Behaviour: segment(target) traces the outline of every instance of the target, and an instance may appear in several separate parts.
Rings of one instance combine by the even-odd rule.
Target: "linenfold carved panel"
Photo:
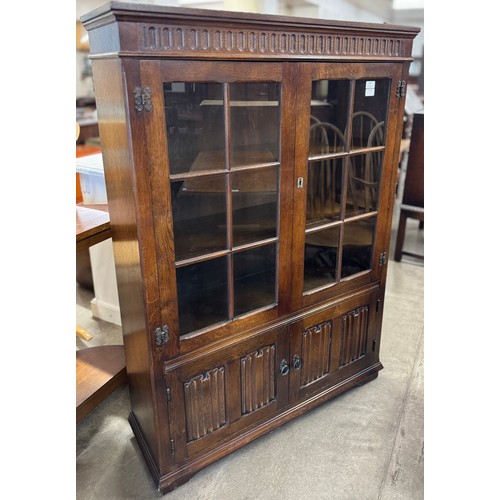
[[[197,376],[184,383],[187,437],[189,441],[195,440],[205,436],[218,429],[225,424],[226,420],[225,385],[225,371],[224,367],[219,367]]]
[[[368,326],[368,318],[369,310],[368,306],[363,306],[344,315],[342,319],[341,347],[340,350],[340,365],[341,367],[359,359],[366,354]]]
[[[270,345],[249,354],[240,360],[241,374],[241,396],[242,414],[246,414],[256,410],[268,404],[275,399],[276,394],[275,381],[275,357],[276,349],[275,345]]]
[[[332,321],[327,321],[314,326],[302,332],[302,358],[301,381],[301,387],[318,380],[328,374],[330,370],[330,352],[332,332]]]
[[[173,26],[143,24],[138,27],[142,50],[150,51],[183,52],[217,52],[234,53],[302,55],[330,56],[381,56],[398,57],[411,55],[406,53],[404,39],[371,36],[339,35],[323,33],[292,32],[262,30],[214,28],[199,28],[190,26],[172,25]]]

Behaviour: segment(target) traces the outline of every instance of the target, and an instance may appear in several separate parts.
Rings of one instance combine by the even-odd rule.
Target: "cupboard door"
[[[395,135],[401,106],[396,98],[397,86],[402,70],[400,66],[389,64],[318,64],[300,63],[297,105],[296,165],[297,189],[295,189],[294,288],[294,308],[300,308],[380,279],[381,273],[380,254],[387,250],[392,202],[397,161],[395,161],[399,148]]]
[[[376,293],[364,293],[340,305],[309,316],[293,325],[290,343],[290,397],[292,402],[303,399],[326,387],[339,382],[372,365],[377,362],[376,344],[377,334],[380,325],[377,319]]]
[[[168,371],[166,375],[167,392],[170,396],[169,411],[176,417],[170,420],[170,431],[174,441],[175,458],[179,461],[204,453],[230,439],[237,433],[278,413],[288,402],[288,370],[284,370],[285,363],[288,369],[288,339],[286,328],[280,328],[263,334],[209,356],[201,356],[198,360]]]
[[[278,314],[289,309],[287,263],[291,249],[291,221],[287,222],[292,204],[290,187],[293,177],[293,161],[288,147],[293,130],[287,125],[292,114],[293,90],[282,64],[271,63],[157,61],[141,61],[141,83],[151,97],[151,110],[143,113],[146,146],[150,152],[149,172],[153,199],[157,262],[162,316],[172,335],[172,342],[165,350],[167,358],[199,348],[223,337],[237,333],[242,327],[249,328],[277,318]]]

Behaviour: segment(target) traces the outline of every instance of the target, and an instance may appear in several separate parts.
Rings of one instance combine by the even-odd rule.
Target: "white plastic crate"
[[[76,172],[80,174],[80,184],[83,198],[83,202],[85,205],[92,204],[108,204],[104,175],[102,155],[101,153],[76,158]]]

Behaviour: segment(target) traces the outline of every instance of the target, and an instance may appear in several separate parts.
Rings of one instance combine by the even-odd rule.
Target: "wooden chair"
[[[424,217],[424,112],[414,114],[408,158],[399,221],[395,247],[394,260],[400,262],[403,254],[423,260],[425,256],[403,250],[406,228],[406,222],[408,218],[419,220],[419,229],[423,229]]]
[[[378,196],[380,177],[383,158],[383,151],[373,151],[354,156],[350,159],[348,180],[350,193],[350,197],[349,201],[352,205],[355,212],[367,212],[377,210]],[[353,148],[370,148],[384,145],[384,139],[385,121],[378,122],[374,116],[366,112],[359,112],[353,114],[353,129],[356,119],[360,121],[357,135],[353,133]]]
[[[340,201],[340,183],[341,171],[337,173],[337,167],[335,159],[329,158],[315,161],[309,170],[307,205],[308,221],[327,219],[331,218],[338,209]],[[316,121],[310,127],[310,155],[321,155],[338,151],[345,149],[345,139],[343,134],[339,128],[330,123]]]

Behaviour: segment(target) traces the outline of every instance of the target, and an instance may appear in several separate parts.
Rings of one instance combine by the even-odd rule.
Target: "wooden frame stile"
[[[380,250],[389,253],[391,231],[399,172],[398,168],[393,168],[391,174],[387,179],[380,195],[381,199],[386,199],[387,203],[385,211],[382,215],[384,222],[384,226],[380,232]],[[389,112],[394,113],[393,128],[393,137],[399,138],[402,137],[404,124],[405,102],[404,98],[396,98],[398,85],[400,81],[406,82],[409,74],[410,62],[403,62],[399,65],[396,65],[394,72],[394,78],[391,88],[391,105]],[[375,350],[377,357],[379,356],[382,328],[382,323],[387,272],[388,265],[377,266],[379,270],[380,290],[377,300],[377,310],[380,314],[376,315],[376,329]],[[389,161],[394,165],[399,165],[401,141],[397,140],[392,142],[392,148],[387,147],[385,162]],[[383,207],[379,207],[379,212],[381,212]]]
[[[142,149],[144,130],[141,117],[130,113],[134,106],[130,89],[131,84],[140,84],[138,61],[102,58],[94,58],[93,63],[93,75],[96,86],[96,101],[98,105],[99,131],[106,170],[109,214],[113,219],[112,229],[113,247],[118,285],[121,291],[120,298],[123,337],[127,364],[127,378],[133,410],[129,418],[147,462],[153,476],[159,479],[160,473],[156,464],[161,468],[168,466],[169,458],[162,454],[156,436],[169,440],[168,428],[162,420],[163,412],[158,412],[157,407],[165,403],[163,393],[157,384],[152,385],[150,380],[162,377],[162,356],[154,346],[153,332],[159,321],[157,273],[151,206],[151,198],[147,165],[147,152]],[[123,202],[131,191],[135,193],[136,201],[133,205]],[[124,114],[119,116],[115,114],[120,111]]]

